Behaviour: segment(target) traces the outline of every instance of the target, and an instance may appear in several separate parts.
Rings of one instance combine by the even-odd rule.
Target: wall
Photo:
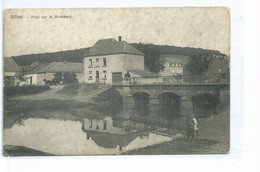
[[[137,84],[158,84],[160,80],[159,77],[149,77],[145,78],[141,77],[137,77],[134,79],[132,78],[133,81],[131,81]]]
[[[85,57],[84,60],[84,79],[86,83],[95,83],[96,81],[96,71],[99,71],[99,82],[101,83],[112,84],[112,73],[115,72],[122,72],[122,77],[124,76],[128,69],[129,70],[144,70],[144,57],[139,55],[123,54],[115,54],[113,55],[95,56],[89,57]],[[107,65],[103,67],[103,58],[106,58],[106,61]],[[103,80],[103,71],[106,71],[106,80]],[[92,80],[89,79],[89,71],[92,71]],[[99,60],[99,66],[96,66],[95,64],[97,57]],[[89,59],[92,59],[92,67],[89,67]]]
[[[27,82],[24,84],[29,85],[30,85],[30,77],[32,77],[32,85],[37,85],[38,78],[37,77],[38,74],[29,74],[24,76],[27,77]]]
[[[76,73],[76,78],[77,78],[79,83],[83,83],[84,82],[83,73]]]
[[[37,79],[37,85],[43,85],[46,83],[42,80],[46,79],[47,80],[52,80],[54,77],[54,73],[46,73],[42,74],[38,74]]]

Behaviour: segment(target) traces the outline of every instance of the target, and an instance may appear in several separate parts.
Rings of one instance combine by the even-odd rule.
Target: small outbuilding
[[[17,77],[16,76],[17,73],[21,71],[21,69],[16,63],[12,57],[5,57],[4,60],[4,86],[12,86],[19,85],[19,81]]]
[[[55,75],[60,75],[61,80],[67,79],[66,78],[67,76],[71,76],[74,75],[79,83],[83,82],[82,67],[82,63],[62,62],[51,62],[53,63],[37,64],[37,63],[30,66],[25,73],[27,80],[26,84],[31,85],[43,85],[47,83],[52,81],[55,77]]]

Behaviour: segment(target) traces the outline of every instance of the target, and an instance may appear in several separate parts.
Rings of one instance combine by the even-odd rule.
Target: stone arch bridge
[[[230,87],[229,83],[189,83],[187,84],[174,84],[169,85],[165,84],[145,85],[141,84],[139,85],[135,84],[121,85],[115,85],[111,86],[116,90],[122,95],[123,99],[123,107],[124,111],[132,112],[137,108],[143,104],[149,108],[151,113],[158,113],[158,112],[168,108],[168,111],[176,111],[176,108],[171,108],[175,106],[180,110],[179,115],[184,115],[190,112],[194,111],[194,107],[202,108],[210,105],[213,106],[213,110],[225,104],[229,103],[230,93]],[[141,100],[138,102],[138,95]]]

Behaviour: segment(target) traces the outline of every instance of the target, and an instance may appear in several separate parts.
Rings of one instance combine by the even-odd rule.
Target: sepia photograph
[[[179,7],[149,8],[112,8],[52,9],[8,9],[4,10],[3,46],[3,156],[73,156],[96,155],[176,155],[229,154],[230,148],[230,9],[223,7]]]

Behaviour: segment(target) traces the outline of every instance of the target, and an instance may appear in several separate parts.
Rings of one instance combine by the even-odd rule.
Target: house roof
[[[126,146],[130,143],[137,137],[143,134],[141,133],[135,133],[124,135],[111,133],[107,133],[95,131],[87,130],[89,131],[86,131],[89,135],[92,140],[98,145],[105,148],[113,148],[117,147],[117,145],[124,147]]]
[[[26,74],[46,73],[66,72],[75,73],[81,73],[82,71],[82,63],[78,63],[64,62],[52,62],[54,63],[37,64],[26,72]]]
[[[146,77],[154,77],[158,76],[158,74],[150,72],[151,71],[143,70],[130,70],[131,73],[135,73],[137,76]]]
[[[186,65],[189,61],[191,57],[190,55],[164,55],[160,57],[163,57],[164,62],[179,63],[183,65]]]
[[[89,49],[89,53],[86,55],[89,56],[108,55],[113,54],[129,54],[140,55],[144,55],[134,47],[125,41],[118,41],[112,38],[109,39],[102,39],[98,41]]]
[[[8,57],[4,58],[4,72],[17,72],[21,70],[20,68],[16,63],[12,57]]]
[[[65,61],[75,63],[81,63],[85,54],[87,54],[89,50],[89,48],[81,48],[83,49],[70,50],[55,52],[45,53],[35,54],[23,55],[17,56],[13,56],[14,59],[18,66],[28,66],[35,62],[46,63],[59,62],[63,62]]]

